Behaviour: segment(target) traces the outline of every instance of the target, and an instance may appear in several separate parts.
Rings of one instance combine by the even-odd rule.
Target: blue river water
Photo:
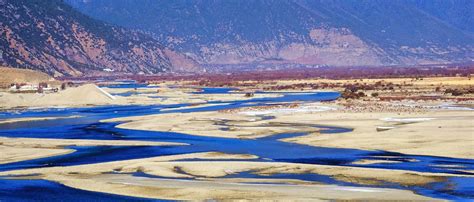
[[[226,103],[225,105],[211,106],[188,109],[178,109],[188,104],[135,106],[104,106],[85,108],[47,109],[26,110],[19,113],[5,112],[0,113],[0,119],[28,117],[80,116],[77,118],[0,124],[0,136],[9,137],[54,138],[67,139],[126,140],[165,141],[186,143],[190,146],[141,146],[137,147],[123,146],[106,146],[70,147],[78,151],[69,154],[5,164],[0,164],[0,171],[55,166],[67,166],[178,154],[213,151],[228,153],[251,154],[261,157],[253,161],[283,162],[360,167],[406,170],[424,172],[460,174],[469,175],[473,174],[447,168],[446,166],[461,166],[468,170],[474,170],[474,160],[470,159],[451,158],[431,156],[409,155],[383,151],[363,151],[365,150],[315,147],[278,141],[278,139],[303,135],[303,133],[280,134],[268,137],[250,140],[212,137],[196,136],[178,133],[120,129],[115,127],[118,123],[100,123],[102,119],[130,116],[177,112],[185,113],[236,108],[244,106],[255,106],[268,105],[278,102],[309,101],[325,101],[337,99],[340,94],[335,92],[320,92],[318,93],[289,93],[282,97],[272,98],[257,98],[243,101],[217,102],[211,103]],[[110,197],[110,200],[146,200],[144,199],[127,197],[83,191],[70,188],[51,182],[40,180],[13,180],[0,178],[0,200],[22,200],[29,197],[22,192],[26,189],[41,196],[46,196],[52,193],[59,197],[63,194],[70,196],[84,195],[86,200],[105,200],[104,197]],[[396,184],[390,184],[372,185],[378,187],[387,187],[411,190],[423,195],[444,199],[455,200],[474,199],[474,192],[472,178],[464,177],[452,177],[443,182],[434,183],[427,187],[412,186],[408,187]],[[329,177],[312,174],[281,174],[270,177],[299,179],[334,184],[358,186],[366,186],[338,181]],[[361,165],[351,164],[360,159],[396,160],[400,163]],[[309,126],[321,128],[323,134],[329,135],[333,133],[348,132],[352,129],[331,127],[314,124]],[[218,89],[208,88],[202,92],[213,93],[219,93],[228,92],[234,89]],[[240,173],[245,177],[256,177],[249,173]],[[176,110],[164,111],[159,111],[164,108]]]
[[[201,87],[199,92],[195,92],[195,94],[222,94],[229,93],[234,90],[236,90],[236,88],[219,88],[207,87],[203,87],[202,89]]]
[[[144,198],[130,197],[118,195],[96,192],[86,191],[70,188],[61,184],[54,182],[43,180],[16,180],[0,179],[0,201],[50,201],[126,201],[162,201],[160,200],[153,200]]]

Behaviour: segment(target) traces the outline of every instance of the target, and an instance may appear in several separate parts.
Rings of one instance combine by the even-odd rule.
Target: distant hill
[[[138,1],[120,0],[65,0],[73,7],[94,18],[151,34],[164,45],[186,54],[202,64],[283,63],[320,64],[341,66],[350,65],[405,65],[470,61],[474,59],[474,38],[472,20],[472,1],[468,0],[351,0],[186,0],[142,0]]]
[[[60,0],[0,0],[0,16],[1,20],[0,29],[0,52],[0,65],[39,70],[55,76],[65,75],[70,76],[77,76],[85,74],[94,74],[94,72],[103,72],[105,68],[109,71],[136,73],[155,73],[176,70],[184,70],[188,68],[194,70],[196,63],[187,57],[165,48],[156,40],[144,34],[124,28],[107,24],[89,17],[77,11]]]
[[[52,77],[44,73],[32,70],[26,69],[8,68],[4,67],[0,67],[0,88],[5,88],[10,87],[11,84],[18,83],[30,83],[37,84],[41,82],[51,82],[56,81]]]

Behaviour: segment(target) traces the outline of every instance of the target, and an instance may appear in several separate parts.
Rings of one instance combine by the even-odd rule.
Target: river
[[[211,103],[222,103],[222,105],[185,109],[179,109],[189,104],[166,105],[128,106],[104,106],[81,108],[43,109],[32,109],[14,113],[10,112],[0,113],[1,119],[32,117],[77,116],[77,118],[0,124],[0,136],[9,137],[114,140],[131,140],[177,142],[191,144],[187,146],[106,146],[70,147],[78,151],[69,154],[5,164],[0,165],[0,171],[57,166],[67,166],[160,156],[213,151],[226,153],[251,154],[261,157],[252,161],[305,163],[309,164],[332,165],[404,170],[424,172],[474,175],[470,173],[452,170],[447,167],[435,165],[462,166],[469,170],[474,170],[474,160],[431,156],[409,155],[383,151],[370,151],[351,149],[316,147],[278,141],[278,139],[305,135],[305,133],[278,134],[273,136],[255,139],[238,139],[198,136],[167,132],[157,132],[121,129],[115,127],[118,123],[103,123],[98,121],[105,119],[120,117],[179,112],[186,113],[237,108],[244,106],[260,106],[280,102],[311,101],[325,101],[337,99],[340,94],[335,92],[320,92],[316,93],[285,93],[284,97],[268,98],[257,98],[243,101],[217,102]],[[61,195],[74,196],[83,196],[90,200],[104,200],[108,197],[112,200],[146,200],[144,199],[85,191],[70,188],[56,183],[43,180],[16,180],[0,178],[0,200],[28,200],[32,193],[43,196],[53,195],[59,199]],[[474,184],[470,178],[464,177],[452,177],[443,182],[434,183],[429,186],[403,186],[395,183],[375,185],[371,187],[384,187],[411,190],[422,195],[443,199],[455,200],[474,199]],[[269,177],[275,178],[298,179],[339,185],[368,186],[339,181],[327,176],[312,174],[278,174]],[[397,161],[400,163],[360,165],[352,163],[362,159],[388,159]],[[310,125],[321,129],[326,134],[345,132],[350,132],[351,128],[340,128],[316,125]],[[205,88],[202,93],[226,93],[234,89]],[[229,177],[257,177],[250,173],[239,173]],[[164,108],[172,110],[159,111]],[[25,190],[30,190],[26,196]]]

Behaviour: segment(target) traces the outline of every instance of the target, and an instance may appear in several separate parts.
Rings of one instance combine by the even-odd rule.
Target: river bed
[[[293,102],[300,101],[305,102],[325,101],[337,99],[340,93],[332,92],[320,92],[316,93],[286,93],[283,97],[267,98],[258,98],[247,100],[224,102],[209,102],[213,103],[228,103],[224,105],[209,106],[184,109],[178,109],[189,104],[168,105],[128,106],[104,106],[81,108],[43,109],[33,109],[14,113],[6,112],[0,114],[0,119],[34,117],[75,116],[75,118],[67,119],[0,124],[0,136],[9,137],[111,140],[132,140],[186,143],[190,146],[80,146],[68,147],[76,150],[76,152],[64,155],[43,158],[0,165],[0,171],[58,166],[68,166],[170,155],[212,151],[217,152],[236,154],[252,154],[260,158],[248,161],[281,162],[327,165],[405,170],[423,172],[474,175],[471,173],[449,169],[449,166],[458,166],[470,170],[474,170],[474,160],[470,159],[451,158],[431,156],[411,155],[382,151],[369,151],[354,149],[348,149],[317,147],[279,141],[279,139],[305,135],[307,133],[293,133],[279,134],[267,137],[255,139],[239,139],[197,136],[168,132],[157,132],[122,129],[114,127],[120,123],[104,123],[99,120],[121,117],[180,112],[187,113],[238,108],[244,106],[259,106],[282,102]],[[42,195],[48,195],[64,191],[72,196],[80,196],[85,195],[87,199],[100,200],[107,196],[117,200],[146,200],[138,198],[117,196],[79,190],[74,189],[43,180],[22,180],[0,179],[0,200],[23,200],[30,195],[24,195],[24,190],[33,189],[35,193]],[[387,184],[371,185],[375,187],[384,187],[411,190],[419,194],[436,198],[454,200],[473,199],[474,195],[472,177],[452,177],[443,182],[435,183],[427,187],[415,186],[402,186],[398,184]],[[369,186],[358,184],[341,182],[326,176],[311,174],[277,174],[268,177],[291,179],[299,179],[330,184],[357,186]],[[346,128],[323,126],[315,124],[311,127],[321,128],[321,133],[327,134],[345,132],[350,132],[351,128]],[[389,159],[398,163],[381,163],[362,165],[352,163],[363,159],[384,160]],[[203,92],[214,93],[226,93],[233,89],[218,89],[206,88]],[[240,177],[251,178],[257,176],[250,173],[240,173],[227,177]],[[14,183],[14,188],[8,185]],[[159,109],[170,109],[165,111]]]

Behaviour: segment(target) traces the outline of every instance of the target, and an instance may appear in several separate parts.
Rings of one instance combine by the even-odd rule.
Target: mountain
[[[433,16],[446,23],[461,29],[469,32],[474,33],[474,1],[470,0],[431,0],[427,1],[419,0],[413,0],[411,3],[421,10]]]
[[[360,37],[362,40],[372,44],[374,48],[381,50],[380,56],[384,58],[383,63],[388,64],[415,64],[460,62],[469,61],[474,58],[474,34],[458,28],[447,21],[448,18],[441,19],[428,13],[428,9],[431,13],[446,12],[450,9],[430,10],[428,6],[439,1],[410,0],[395,0],[391,1],[377,0],[324,0],[316,1],[306,0],[299,2],[306,8],[320,15],[330,16],[332,26],[347,27],[356,35]],[[456,0],[444,0],[453,4],[465,5],[461,2]],[[457,15],[469,15],[469,11]]]
[[[121,27],[105,23],[91,18],[77,11],[67,4],[60,0],[0,0],[0,36],[1,51],[0,56],[0,65],[39,70],[55,76],[76,76],[107,71],[138,73],[155,73],[196,68],[195,62],[186,56],[177,53],[169,49],[164,48],[158,41],[147,35]]]
[[[472,10],[468,8],[473,2],[469,0],[435,0],[431,1],[415,0],[243,0],[142,0],[138,1],[120,0],[66,0],[66,2],[85,14],[97,19],[150,34],[163,44],[185,54],[202,64],[244,64],[248,63],[271,64],[291,63],[308,64],[319,64],[339,66],[352,65],[408,65],[432,63],[444,63],[470,61],[474,59],[474,35],[472,31]],[[446,7],[438,9],[438,4]]]

